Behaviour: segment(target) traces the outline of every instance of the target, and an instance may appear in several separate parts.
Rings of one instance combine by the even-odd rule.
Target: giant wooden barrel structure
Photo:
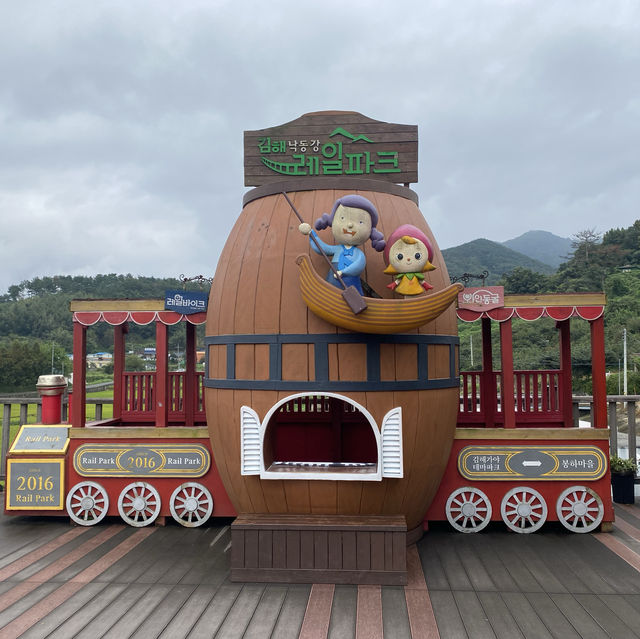
[[[340,196],[356,193],[372,201],[379,213],[378,229],[387,237],[398,227],[408,223],[421,229],[433,243],[435,269],[425,275],[434,296],[451,285],[438,245],[417,205],[416,195],[408,188],[384,181],[351,176],[325,177],[314,181],[278,175],[245,196],[245,204],[220,256],[210,295],[207,328],[206,410],[213,451],[222,480],[238,513],[357,515],[405,515],[408,529],[418,528],[437,489],[453,442],[459,394],[455,305],[450,305],[436,318],[418,328],[391,333],[349,331],[325,320],[310,310],[301,293],[299,255],[311,255],[311,265],[324,277],[328,267],[322,257],[310,250],[309,239],[298,231],[299,221],[281,191],[286,190],[299,213],[310,223],[329,211]],[[362,278],[382,297],[402,301],[386,287],[390,282],[382,256],[366,243],[367,266]],[[371,121],[358,114],[331,112],[300,117],[308,129],[319,117],[333,129],[338,121],[361,133]],[[319,231],[320,237],[331,243],[331,230]],[[401,441],[393,443],[393,433],[400,433]],[[400,451],[401,459],[393,461],[393,451]],[[381,434],[385,422],[391,435]]]

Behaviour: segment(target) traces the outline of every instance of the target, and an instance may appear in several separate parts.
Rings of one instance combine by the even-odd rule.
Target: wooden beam
[[[154,393],[154,397],[156,421],[156,427],[166,427],[168,423],[169,408],[168,403],[168,326],[160,322],[156,322],[156,372]]]
[[[114,326],[114,342],[113,365],[113,418],[118,419],[122,417],[123,399],[123,382],[125,367],[125,336],[128,331],[127,324]]]
[[[86,335],[87,327],[75,322],[73,325],[73,387],[71,417],[71,423],[74,428],[84,428],[86,421],[85,407],[86,403]]]
[[[606,371],[605,358],[604,319],[601,315],[601,317],[590,322],[591,334],[592,381],[593,407],[593,426],[596,428],[607,428],[607,422]]]
[[[185,426],[194,426],[197,397],[196,374],[196,327],[189,322],[186,322],[186,359],[184,383],[183,394],[183,403],[185,414]]]
[[[561,386],[559,393],[562,410],[564,425],[566,428],[573,426],[572,391],[572,376],[571,351],[570,320],[565,320],[557,323],[559,334],[560,354]]]
[[[482,334],[482,362],[481,385],[481,394],[482,408],[486,428],[492,428],[495,424],[496,398],[496,379],[493,373],[492,342],[491,329],[491,320],[488,318],[482,318],[481,322]]]
[[[515,428],[514,374],[513,357],[512,330],[512,323],[510,319],[500,323],[501,358],[502,366],[501,402],[505,428]]]

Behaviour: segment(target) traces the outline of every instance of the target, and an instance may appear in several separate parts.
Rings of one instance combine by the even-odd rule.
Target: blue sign
[[[207,311],[208,293],[180,290],[169,290],[165,292],[165,310],[173,311],[184,314],[191,314],[203,312]]]

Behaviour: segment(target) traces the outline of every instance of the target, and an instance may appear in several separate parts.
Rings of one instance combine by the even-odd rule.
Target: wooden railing
[[[637,451],[637,435],[636,431],[637,413],[640,408],[640,395],[625,396],[611,395],[607,397],[608,403],[608,420],[610,431],[610,446],[612,454],[616,452],[620,457],[629,458],[629,451]],[[2,442],[0,452],[0,480],[4,480],[6,475],[6,456],[10,443],[12,414],[15,422],[15,407],[18,406],[18,425],[41,422],[41,397],[0,397],[2,408]],[[461,373],[462,385],[466,384],[468,391],[461,396],[461,414],[464,407],[465,422],[476,416],[478,425],[482,418],[482,406],[477,373]],[[588,427],[591,422],[593,413],[593,398],[589,396],[572,396],[573,427],[583,426]],[[87,405],[95,405],[95,421],[103,420],[103,407],[113,403],[111,399],[87,398]],[[202,404],[202,377],[200,376],[198,386],[198,394],[199,402],[197,407],[204,420],[204,408]],[[61,419],[63,423],[67,421],[68,401],[66,397],[62,401]],[[30,411],[29,406],[36,408]]]
[[[125,372],[123,380],[123,400],[122,404],[123,420],[132,421],[150,422],[155,420],[154,392],[156,372]],[[185,406],[184,402],[185,388],[185,372],[170,372],[168,382],[169,421],[184,421],[185,415]],[[205,417],[203,397],[203,386],[204,372],[197,372],[196,378],[194,416],[197,420],[204,421]]]
[[[563,418],[561,390],[562,372],[555,370],[543,370],[541,371],[514,371],[514,401],[516,416],[516,426],[553,425],[561,424]],[[501,372],[494,372],[489,377],[492,387],[487,393],[483,386],[485,378],[481,372],[460,372],[461,387],[459,417],[458,422],[462,427],[490,423],[499,427],[505,420],[502,412],[503,398],[503,385]],[[488,406],[484,405],[487,401],[492,403]]]

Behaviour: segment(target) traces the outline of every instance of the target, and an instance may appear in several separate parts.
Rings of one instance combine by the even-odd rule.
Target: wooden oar
[[[354,314],[358,314],[367,308],[367,304],[364,298],[353,285],[347,286],[331,261],[320,245],[315,236],[311,232],[310,236],[321,254],[327,262],[332,272],[343,288],[342,296]],[[304,224],[304,221],[286,192],[282,191],[282,193],[300,222]]]

